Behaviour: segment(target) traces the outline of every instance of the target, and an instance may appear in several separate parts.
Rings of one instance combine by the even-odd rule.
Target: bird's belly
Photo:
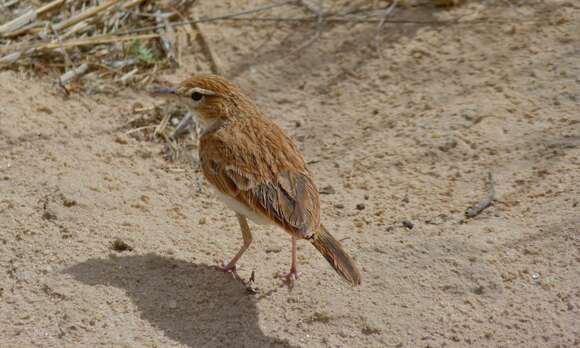
[[[211,185],[215,192],[219,200],[223,202],[227,207],[244,216],[256,223],[262,225],[273,224],[272,221],[262,214],[251,209],[246,205],[227,195],[220,191],[216,188]]]

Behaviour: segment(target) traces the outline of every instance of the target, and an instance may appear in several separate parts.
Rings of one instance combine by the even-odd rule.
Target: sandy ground
[[[204,27],[225,71],[257,99],[260,106],[300,143],[320,188],[330,186],[322,197],[324,222],[356,258],[363,272],[363,285],[355,290],[344,285],[309,243],[299,244],[299,263],[304,274],[291,293],[272,275],[289,267],[289,236],[270,227],[253,226],[255,242],[241,261],[243,277],[255,269],[258,294],[252,295],[230,277],[213,269],[216,260],[231,257],[242,241],[234,214],[223,209],[201,177],[195,161],[170,162],[162,158],[162,144],[123,136],[122,126],[133,117],[132,106],[161,104],[146,93],[127,89],[113,95],[64,95],[50,77],[31,77],[5,70],[0,76],[0,347],[446,347],[579,347],[580,338],[580,5],[574,0],[526,1],[516,9],[503,1],[474,2],[449,10],[400,10],[397,18],[509,18],[505,23],[437,25],[387,25],[375,50],[375,24],[327,26],[321,38],[297,54],[292,51],[315,33],[316,27],[248,23],[208,24]],[[464,210],[485,196],[487,172],[493,172],[498,202],[474,219],[465,220]],[[171,82],[209,67],[195,44],[184,56],[184,67],[166,75]],[[232,11],[231,2],[202,2],[197,10],[209,16]],[[133,251],[113,252],[110,244],[119,237],[133,247]],[[243,9],[259,5],[258,1],[234,2]],[[290,15],[301,11],[277,9],[272,15]],[[402,226],[405,219],[413,224],[413,229]]]

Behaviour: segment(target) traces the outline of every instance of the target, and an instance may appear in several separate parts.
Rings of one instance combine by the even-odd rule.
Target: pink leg
[[[296,239],[293,235],[292,239],[292,243],[291,252],[292,256],[290,272],[286,273],[287,274],[282,273],[277,275],[277,277],[282,278],[286,278],[287,283],[290,288],[293,288],[294,284],[294,281],[297,280],[301,273],[297,271],[297,248]]]
[[[252,241],[252,237],[250,229],[246,218],[240,214],[236,214],[239,222],[242,233],[243,240],[243,244],[238,253],[234,256],[230,262],[226,264],[225,261],[220,265],[216,267],[224,272],[231,273],[237,279],[243,282],[236,272],[236,264],[241,257],[249,247]]]

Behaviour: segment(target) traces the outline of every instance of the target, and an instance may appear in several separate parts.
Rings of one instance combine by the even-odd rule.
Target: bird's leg
[[[301,274],[302,273],[297,271],[297,245],[296,241],[297,241],[296,237],[292,236],[292,249],[291,247],[292,258],[290,270],[289,272],[284,274],[285,273],[278,274],[278,276],[276,277],[282,278],[286,278],[289,287],[292,288],[294,284],[294,280],[295,282]]]
[[[229,263],[225,264],[225,262],[220,266],[217,267],[225,272],[231,273],[237,279],[241,280],[236,271],[236,264],[237,262],[249,247],[252,241],[252,236],[246,217],[237,213],[236,213],[240,226],[242,234],[243,240],[243,244],[238,252],[232,259]]]

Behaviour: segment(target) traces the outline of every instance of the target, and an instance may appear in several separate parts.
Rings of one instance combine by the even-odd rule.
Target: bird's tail
[[[356,265],[352,259],[344,250],[341,245],[326,229],[322,224],[319,229],[310,240],[314,246],[326,259],[339,275],[352,285],[356,286],[361,284],[361,275]]]

